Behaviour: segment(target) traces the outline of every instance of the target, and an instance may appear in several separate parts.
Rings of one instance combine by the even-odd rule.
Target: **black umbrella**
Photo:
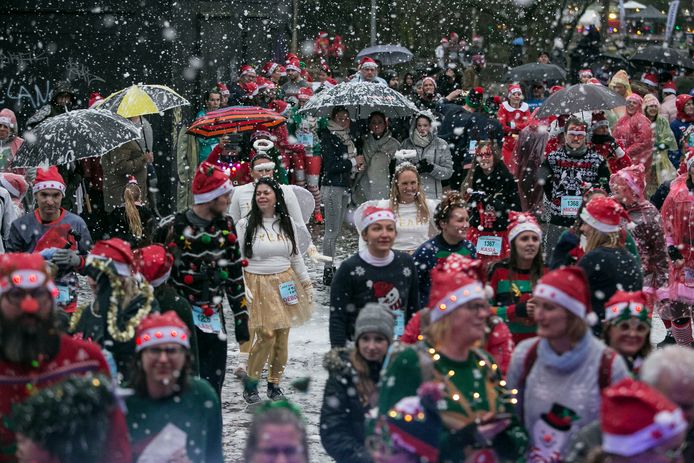
[[[539,109],[537,115],[538,118],[543,118],[555,115],[571,114],[583,111],[593,111],[608,110],[626,104],[626,100],[605,86],[593,84],[577,84],[559,91],[547,98]]]
[[[85,109],[72,111],[47,119],[29,131],[23,133],[25,141],[17,152],[12,164],[15,167],[31,167],[61,165],[85,158],[101,156],[121,146],[130,141],[136,140],[141,137],[141,130],[129,121],[118,115],[106,110]]]
[[[559,81],[564,81],[566,78],[566,71],[557,65],[551,64],[529,63],[510,69],[504,77],[504,82],[537,81],[544,81],[548,80]]]
[[[659,66],[694,69],[694,61],[687,56],[685,52],[679,50],[657,46],[650,46],[634,54],[630,59],[633,64],[637,64],[660,67]]]

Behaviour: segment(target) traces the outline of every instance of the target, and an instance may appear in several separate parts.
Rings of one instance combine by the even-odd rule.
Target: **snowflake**
[[[405,267],[402,272],[405,277],[410,277],[412,273],[410,268],[409,267]]]
[[[362,276],[365,274],[365,270],[363,267],[359,266],[357,266],[356,268],[355,266],[354,273],[358,276]]]

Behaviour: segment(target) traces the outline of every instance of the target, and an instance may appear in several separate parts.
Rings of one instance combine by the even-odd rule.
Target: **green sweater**
[[[432,360],[434,369],[443,376],[448,376],[456,391],[446,388],[445,399],[439,403],[439,411],[443,414],[471,422],[463,428],[455,432],[444,427],[440,440],[441,462],[456,461],[464,461],[464,449],[476,446],[474,417],[467,417],[460,403],[452,398],[455,393],[461,393],[474,412],[485,412],[491,410],[487,389],[493,389],[496,393],[495,404],[497,413],[512,413],[512,406],[505,404],[511,396],[498,385],[501,378],[497,370],[490,367],[490,355],[478,350],[472,350],[466,361],[456,361],[448,358],[441,354],[437,361]],[[417,348],[429,349],[428,345],[424,344],[419,347],[410,347],[397,354],[391,361],[382,379],[379,400],[379,415],[383,416],[403,398],[417,395],[417,388],[425,381],[429,381],[434,378],[423,378],[422,370]],[[506,430],[498,434],[492,442],[492,446],[503,462],[522,461],[528,442],[527,435],[516,419],[512,417],[512,422]],[[484,365],[480,367],[479,361],[485,361]],[[424,376],[435,376],[430,373]]]
[[[137,460],[146,447],[167,424],[171,423],[187,434],[187,456],[194,463],[220,463],[224,461],[222,452],[221,433],[222,422],[220,401],[214,389],[204,380],[191,377],[189,385],[183,393],[156,400],[137,394],[126,398],[128,427],[133,453],[133,462]]]

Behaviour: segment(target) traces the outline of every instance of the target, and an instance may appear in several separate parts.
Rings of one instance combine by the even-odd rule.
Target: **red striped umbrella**
[[[269,109],[253,106],[234,106],[210,112],[194,121],[192,125],[188,128],[187,133],[206,138],[216,137],[231,133],[251,131],[270,128],[281,124],[285,122],[286,118]]]

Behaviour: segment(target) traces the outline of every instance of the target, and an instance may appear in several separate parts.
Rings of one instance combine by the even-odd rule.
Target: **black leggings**
[[[226,337],[221,341],[219,334],[203,332],[196,327],[199,363],[199,369],[201,378],[207,380],[221,398],[221,392],[225,377],[227,356],[227,342]]]

